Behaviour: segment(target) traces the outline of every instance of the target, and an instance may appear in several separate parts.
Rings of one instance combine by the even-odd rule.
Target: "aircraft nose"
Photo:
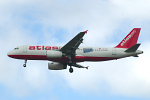
[[[12,53],[12,51],[11,51],[7,53],[7,56],[11,57]]]
[[[8,56],[10,57],[10,54],[12,53],[8,52],[7,55]]]

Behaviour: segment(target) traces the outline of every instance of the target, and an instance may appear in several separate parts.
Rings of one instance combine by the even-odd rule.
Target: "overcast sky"
[[[150,34],[150,0],[0,0],[0,44],[1,48],[0,50],[1,54],[0,69],[0,100],[64,100],[149,100],[150,98]],[[18,60],[7,57],[7,52],[18,46],[25,45],[57,45],[62,46],[64,45],[77,34],[82,31],[89,30],[88,33],[84,37],[84,42],[81,46],[111,47],[116,46],[132,29],[137,27],[142,29],[138,41],[141,45],[139,49],[145,52],[137,58],[133,57],[121,59],[113,61],[99,62],[85,62],[80,64],[86,66],[90,66],[89,70],[74,68],[74,73],[70,74],[68,70],[54,71],[48,70],[48,61],[27,61],[27,68],[23,68],[24,60]]]

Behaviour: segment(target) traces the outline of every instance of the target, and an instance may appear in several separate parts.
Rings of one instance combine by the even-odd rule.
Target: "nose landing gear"
[[[25,64],[23,64],[23,67],[26,67],[27,59],[25,59]]]

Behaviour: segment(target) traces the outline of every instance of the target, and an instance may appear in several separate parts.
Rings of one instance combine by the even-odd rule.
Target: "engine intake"
[[[55,62],[51,62],[53,63],[48,63],[48,69],[51,70],[59,70],[66,69],[68,67],[66,66],[68,65]]]

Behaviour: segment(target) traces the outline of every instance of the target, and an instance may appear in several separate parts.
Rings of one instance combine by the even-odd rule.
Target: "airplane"
[[[141,28],[135,28],[116,46],[111,48],[103,47],[80,47],[79,49],[80,44],[83,43],[83,37],[87,32],[89,30],[82,32],[81,32],[78,34],[71,40],[68,43],[61,47],[62,46],[38,46],[28,45],[20,46],[13,49],[15,50],[9,51],[7,55],[12,58],[25,60],[25,62],[22,66],[26,67],[27,60],[44,60],[53,61],[50,63],[48,63],[48,69],[51,70],[60,70],[67,69],[67,66],[70,66],[69,71],[71,73],[73,73],[73,68],[71,67],[84,68],[88,69],[88,66],[86,67],[76,63],[88,61],[99,61],[116,60],[122,58],[133,56],[134,57],[138,57],[138,55],[143,53],[143,51],[137,49],[141,45],[138,43],[137,42]]]

